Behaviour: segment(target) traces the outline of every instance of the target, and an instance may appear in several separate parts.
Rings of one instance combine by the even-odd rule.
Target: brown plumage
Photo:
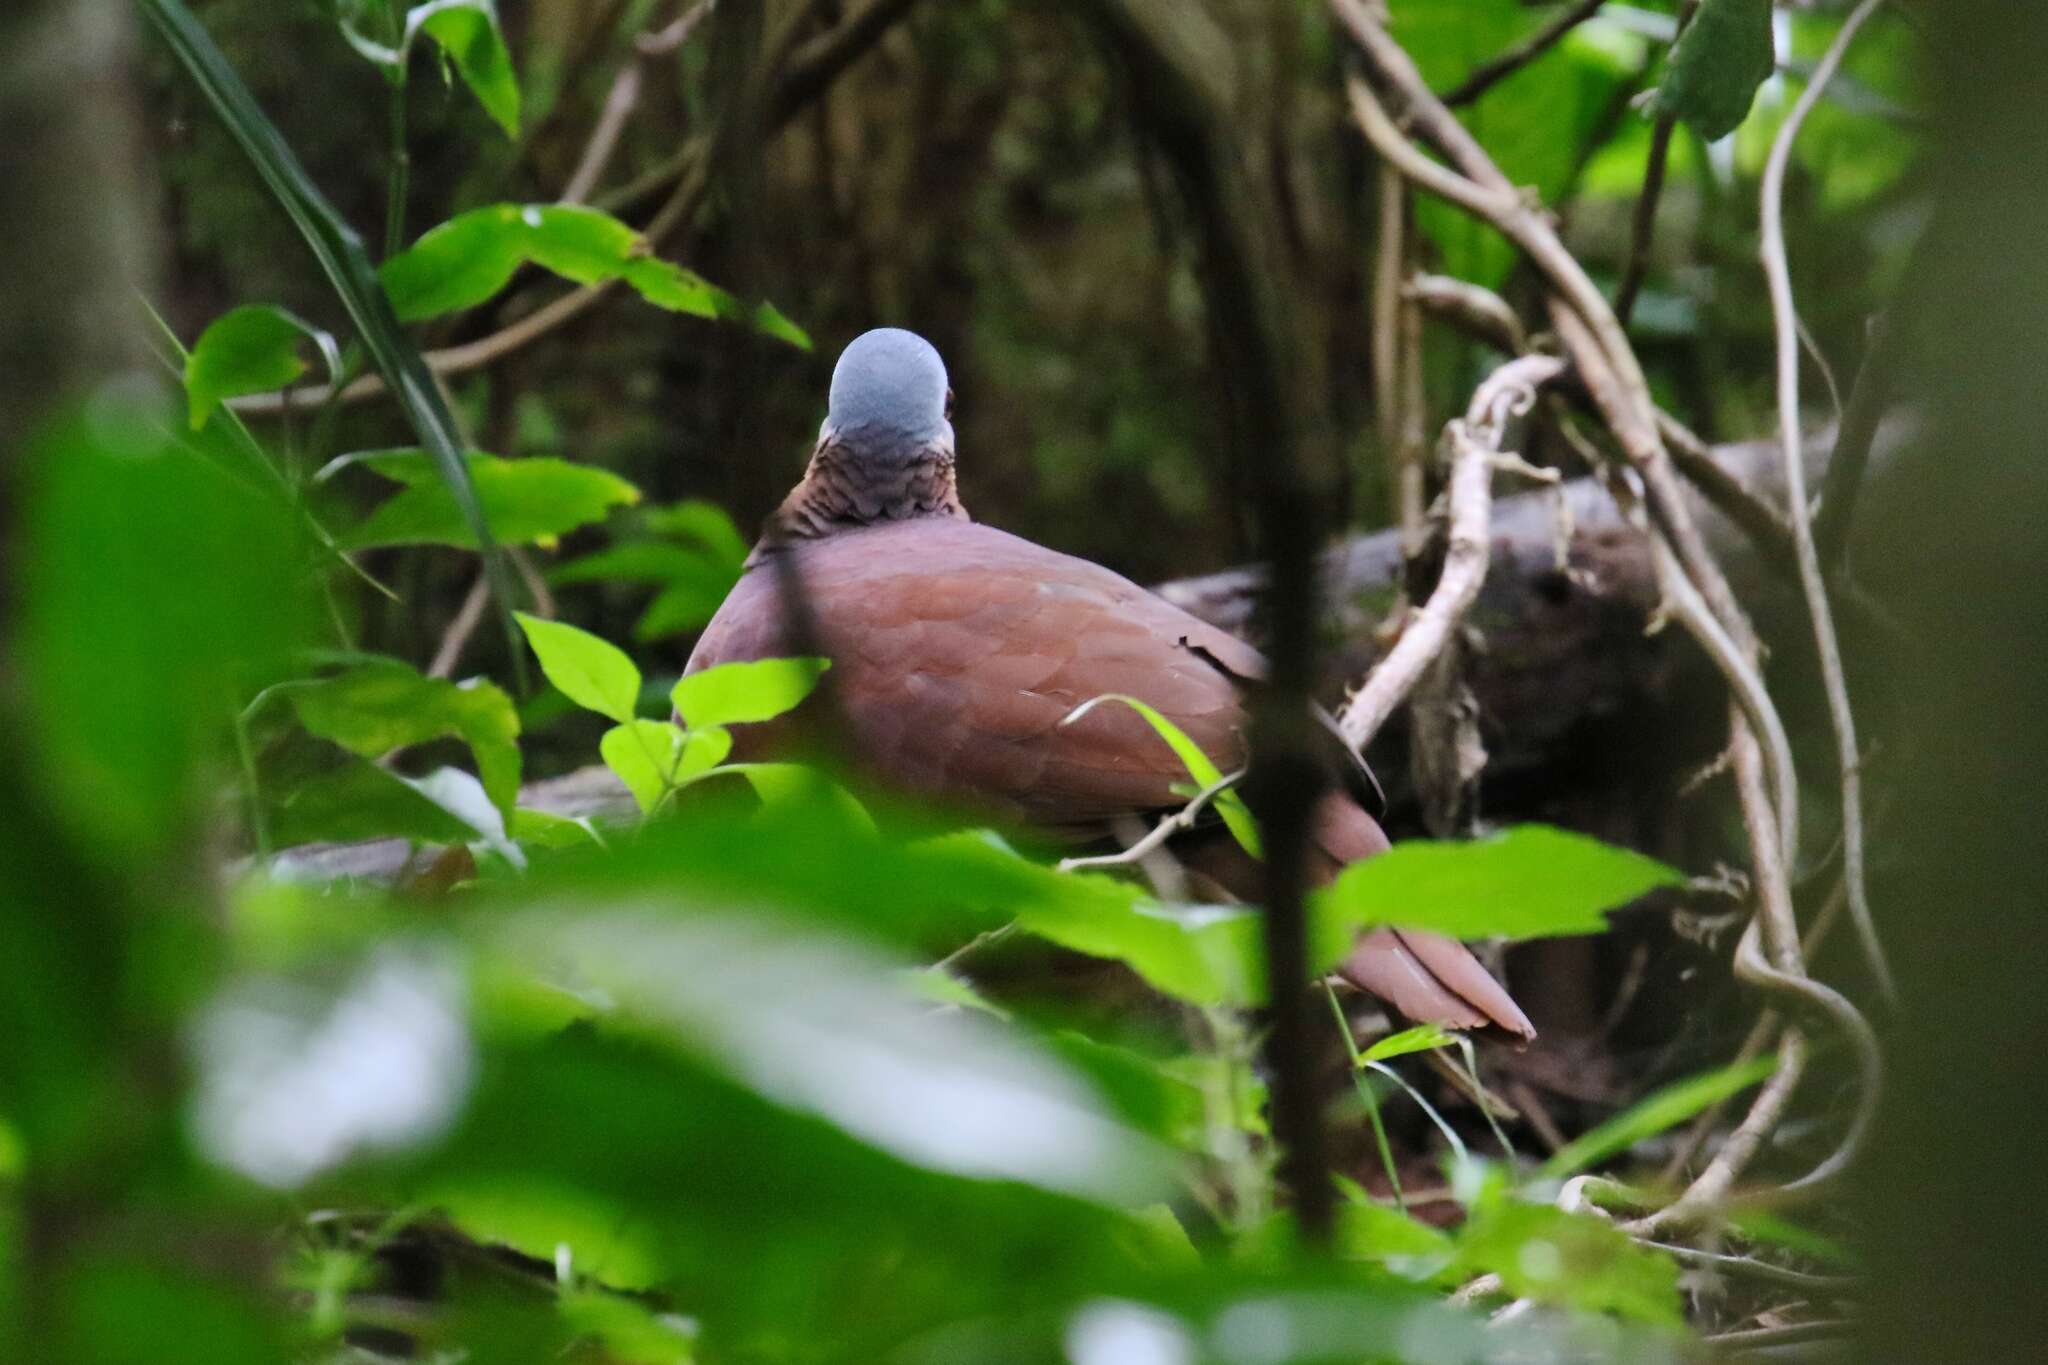
[[[1077,705],[1110,692],[1140,697],[1172,720],[1226,773],[1247,762],[1240,683],[1265,671],[1258,652],[1107,569],[970,521],[954,490],[951,428],[943,421],[909,433],[828,421],[804,480],[784,503],[742,577],[701,637],[686,670],[793,653],[801,646],[784,613],[775,555],[795,554],[820,650],[834,661],[833,683],[856,758],[886,782],[998,819],[1022,822],[1076,841],[1106,838],[1118,821],[1159,815],[1180,806],[1187,772],[1165,741],[1126,706],[1100,705],[1074,723],[1062,724]],[[1435,935],[1381,930],[1363,938],[1339,971],[1411,1018],[1461,1028],[1495,1027],[1528,1038],[1534,1028],[1464,946]],[[1332,793],[1318,811],[1313,872],[1318,882],[1388,846],[1378,824],[1349,798]],[[1196,830],[1174,845],[1193,871],[1247,901],[1259,895],[1259,867],[1218,831]],[[872,336],[903,348],[906,333],[871,333],[850,347],[834,380],[834,418],[842,407],[842,376]],[[748,752],[774,746],[780,731],[761,726],[739,741]]]

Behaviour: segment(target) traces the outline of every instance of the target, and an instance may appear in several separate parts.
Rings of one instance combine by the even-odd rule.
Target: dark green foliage
[[[1713,141],[1734,130],[1747,116],[1758,89],[1775,68],[1771,0],[1702,0],[1690,24],[1673,48],[1665,77],[1651,105],[1657,115],[1685,119],[1705,140]]]
[[[829,361],[765,296],[835,342],[882,321],[931,331],[955,367],[963,485],[978,514],[1151,577],[1218,567],[1244,550],[1224,400],[1191,224],[1092,33],[1055,6],[924,4],[770,142],[730,149],[680,226],[649,242],[671,159],[720,127],[730,80],[701,41],[641,68],[640,102],[590,208],[556,205],[634,33],[663,7],[372,1],[204,8],[230,61],[177,0],[141,0],[163,39],[145,98],[173,212],[163,311],[194,344],[154,403],[96,391],[28,448],[11,560],[9,676],[27,706],[0,759],[15,804],[0,841],[0,1355],[53,1362],[340,1360],[373,1347],[428,1359],[779,1363],[1677,1359],[1677,1265],[1600,1218],[1552,1208],[1556,1179],[1597,1165],[1643,1168],[1651,1141],[1758,1079],[1765,1063],[1716,1068],[1583,1115],[1550,1162],[1495,1151],[1470,1108],[1418,1115],[1456,1041],[1430,1026],[1360,1041],[1317,1033],[1326,1080],[1360,1084],[1327,1106],[1353,1174],[1377,1180],[1358,1103],[1403,1152],[1409,1209],[1347,1181],[1331,1257],[1303,1256],[1274,1189],[1266,1075],[1254,1062],[1266,981],[1258,907],[1165,904],[1135,875],[1058,871],[1045,851],[841,786],[845,774],[733,761],[736,727],[786,714],[820,682],[821,660],[782,660],[676,678],[686,644],[741,573],[748,527],[782,494],[815,430]],[[1360,271],[1369,254],[1369,169],[1334,117],[1342,52],[1319,5],[1188,7],[1186,36],[1210,49],[1258,176],[1242,208],[1271,229],[1298,353],[1304,444],[1377,520]],[[1313,906],[1311,967],[1326,968],[1364,927],[1392,924],[1507,938],[1599,931],[1611,909],[1683,879],[1665,864],[1561,830],[1518,824],[1481,842],[1414,843],[1345,876]],[[1640,120],[1620,116],[1654,49],[1608,13],[1466,111],[1511,176],[1557,205],[1596,272],[1611,269],[1641,166]],[[1683,149],[1669,193],[1691,232],[1652,272],[1653,380],[1704,425],[1737,428],[1767,393],[1757,307],[1726,262],[1745,258],[1758,111],[1715,176]],[[1794,213],[1800,259],[1855,261],[1855,286],[1806,296],[1822,346],[1843,352],[1886,269],[1912,140],[1846,105],[1820,110],[1800,154],[1818,207]],[[1513,0],[1395,0],[1395,30],[1440,87],[1549,17]],[[452,627],[498,543],[562,598],[519,617],[513,651]],[[1726,26],[1753,8],[1707,0],[1657,98],[1734,97]],[[1425,204],[1417,263],[1523,292],[1506,245]],[[564,283],[624,285],[606,305],[479,370],[428,371],[560,297]],[[521,784],[603,759],[634,799],[520,809]],[[257,417],[237,401],[302,381],[342,385],[368,362],[386,396]],[[1730,1234],[1784,1256],[1839,1259],[1837,1242],[1780,1217],[1741,1212]],[[1543,1310],[1495,1327],[1442,1294],[1485,1271]],[[412,848],[391,885],[302,844],[396,838]],[[1432,332],[1427,380],[1442,399],[1490,356]],[[1905,38],[1873,27],[1868,87],[1904,99]],[[432,225],[375,271],[350,221],[404,223]],[[1223,775],[1155,712],[1139,707],[1203,789]],[[538,699],[509,684],[530,647],[552,687]],[[1250,813],[1227,791],[1216,812],[1256,852]],[[1834,21],[1793,14],[1796,55]]]

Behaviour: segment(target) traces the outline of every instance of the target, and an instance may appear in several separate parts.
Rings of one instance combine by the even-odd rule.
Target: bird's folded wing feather
[[[1246,715],[1237,688],[1265,672],[1259,653],[1108,570],[975,523],[922,521],[883,524],[798,545],[800,577],[859,756],[889,781],[940,799],[1080,838],[1103,836],[1116,819],[1181,805],[1190,776],[1181,760],[1149,724],[1128,707],[1106,703],[1063,725],[1079,705],[1110,694],[1136,695],[1171,720],[1226,773],[1244,764]],[[1463,945],[1437,935],[1389,928],[1363,936],[1338,970],[1409,1017],[1462,1028],[1493,1026],[1527,1038],[1535,1033],[1525,1015]],[[701,637],[687,670],[795,653],[773,557],[759,556]],[[1332,792],[1318,811],[1316,881],[1388,847],[1384,835],[1363,808]],[[1250,900],[1260,894],[1261,868],[1226,838],[1214,836],[1187,850],[1223,887]],[[778,738],[772,727],[743,727],[740,755],[772,749]]]
[[[1135,694],[1176,724],[1226,772],[1243,763],[1245,715],[1232,676],[1255,677],[1263,666],[1257,652],[1108,570],[971,522],[890,523],[799,545],[801,582],[861,757],[887,778],[933,796],[1080,835],[1100,834],[1114,818],[1176,806],[1189,773],[1164,739],[1130,708],[1106,702],[1069,722],[1076,707],[1107,694]],[[688,669],[794,651],[772,560],[749,570],[707,629]]]

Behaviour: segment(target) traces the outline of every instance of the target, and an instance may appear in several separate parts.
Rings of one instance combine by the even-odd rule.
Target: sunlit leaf
[[[790,711],[807,697],[831,664],[824,658],[783,658],[717,665],[682,677],[671,693],[675,709],[690,727],[752,723],[768,720]]]
[[[1672,50],[1665,77],[1655,92],[1651,108],[1657,115],[1683,118],[1708,142],[1733,131],[1744,120],[1762,83],[1770,77],[1774,68],[1772,0],[1703,0]]]
[[[1459,938],[1502,936],[1519,938],[1598,932],[1605,928],[1605,913],[1659,887],[1683,885],[1683,878],[1675,869],[1636,853],[1549,826],[1526,825],[1468,843],[1407,840],[1378,856],[1352,865],[1329,887],[1314,896],[1314,913],[1327,925],[1351,929],[1380,925],[1426,929]]]
[[[683,782],[718,765],[730,751],[732,742],[729,732],[716,728],[685,730],[671,722],[639,719],[613,727],[600,740],[600,755],[631,792],[643,813],[652,811],[666,793]]]
[[[423,676],[399,660],[386,660],[362,665],[327,678],[281,689],[307,730],[367,758],[378,758],[392,751],[443,736],[460,737],[472,748],[486,792],[501,811],[509,812],[517,795],[521,766],[517,740],[521,729],[509,696],[484,680],[461,685]]]
[[[618,219],[588,206],[555,204],[499,204],[466,211],[426,232],[413,246],[385,261],[379,275],[399,317],[412,322],[475,306],[502,290],[521,266],[532,263],[581,285],[620,280],[659,308],[703,317],[746,322],[758,321],[736,298],[691,271],[655,256],[649,240]],[[787,322],[769,333],[792,341]]]
[[[638,502],[640,493],[631,483],[606,470],[549,457],[502,458],[473,451],[465,459],[479,499],[501,543],[552,546],[561,534],[605,519],[613,509]],[[346,549],[430,543],[475,549],[474,537],[444,485],[438,481],[423,451],[393,450],[344,457],[347,463],[359,463],[405,486],[401,491],[377,507],[365,521],[338,537]],[[324,479],[344,465],[334,461],[321,473]]]
[[[606,716],[623,725],[633,720],[641,681],[640,671],[626,654],[605,641],[573,626],[520,613],[516,616],[549,681],[576,705]]]
[[[630,1209],[567,1185],[514,1179],[466,1180],[457,1175],[436,1182],[422,1193],[422,1200],[445,1212],[458,1227],[478,1240],[507,1246],[541,1261],[555,1262],[558,1247],[569,1247],[573,1273],[619,1290],[649,1289],[662,1281],[667,1271],[660,1230]]]
[[[519,134],[520,94],[511,58],[499,24],[494,0],[430,0],[411,9],[406,22],[408,46],[414,33],[425,33],[440,46],[484,109],[510,138]]]
[[[281,308],[268,305],[244,305],[211,322],[185,357],[184,376],[191,429],[200,430],[223,399],[282,388],[303,373],[307,367],[298,350],[301,343],[310,340],[322,355],[331,378],[342,371],[340,352],[333,337]]]
[[[521,807],[512,811],[509,827],[510,836],[522,844],[532,847],[553,850],[576,848],[601,842],[586,819],[575,819],[540,810]]]
[[[557,1308],[570,1332],[601,1344],[605,1359],[623,1365],[690,1365],[699,1359],[695,1344],[698,1333],[695,1321],[672,1312],[660,1312],[634,1298],[580,1288],[561,1294]]]
[[[1430,1051],[1453,1045],[1456,1037],[1438,1025],[1426,1024],[1405,1029],[1378,1040],[1360,1053],[1358,1064],[1363,1065],[1424,1051]]]

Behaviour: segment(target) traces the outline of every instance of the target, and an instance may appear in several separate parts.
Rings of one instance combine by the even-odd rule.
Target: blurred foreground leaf
[[[1584,836],[1542,825],[1526,825],[1470,842],[1403,841],[1379,856],[1352,865],[1314,899],[1314,912],[1325,930],[1388,926],[1425,929],[1464,939],[1498,936],[1521,938],[1598,932],[1606,928],[1605,913],[1657,888],[1684,884],[1679,872],[1652,859]]]
[[[167,856],[201,792],[205,758],[223,752],[232,714],[257,686],[274,680],[307,620],[306,553],[288,508],[168,446],[158,422],[113,400],[49,434],[36,448],[23,521],[21,648],[23,675],[35,713],[34,740],[42,755],[41,776],[81,831],[136,859]]]

